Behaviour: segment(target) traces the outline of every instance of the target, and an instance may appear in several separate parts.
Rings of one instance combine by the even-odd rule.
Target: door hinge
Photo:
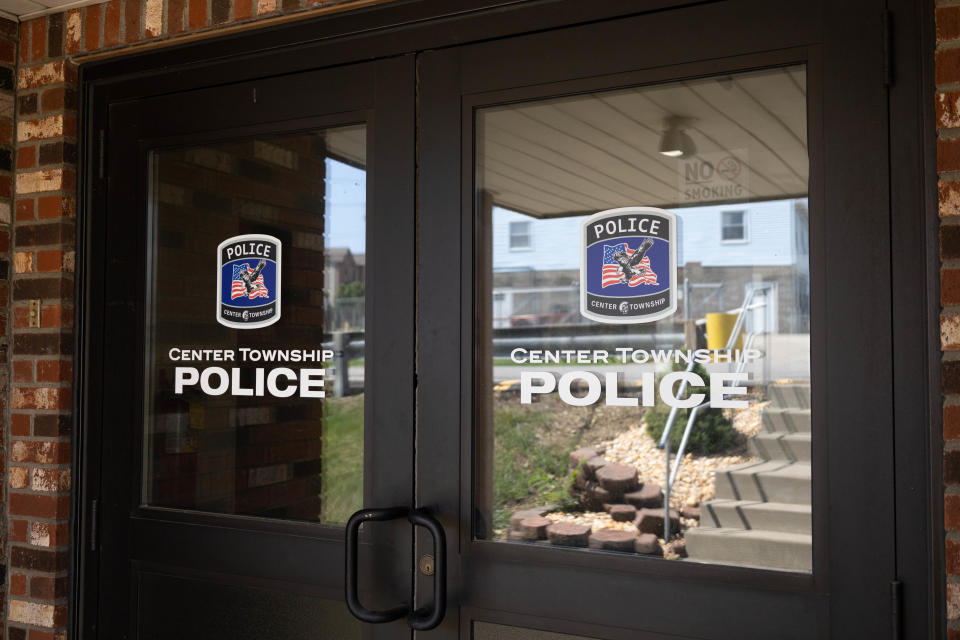
[[[893,640],[900,640],[901,636],[901,616],[902,600],[901,596],[902,588],[902,583],[898,580],[891,581],[891,622],[892,636]]]
[[[98,539],[97,541],[98,531],[98,499],[91,500],[90,511],[90,540],[89,551],[97,551]]]
[[[890,86],[894,83],[893,70],[893,19],[891,11],[886,11],[882,12],[883,66],[884,82],[885,86]]]
[[[99,152],[98,171],[100,180],[104,178],[105,168],[105,132],[102,128],[99,132]]]

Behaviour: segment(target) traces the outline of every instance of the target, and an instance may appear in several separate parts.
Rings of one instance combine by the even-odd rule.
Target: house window
[[[741,210],[739,211],[723,211],[721,221],[721,242],[747,242],[747,227],[746,212]]]
[[[530,230],[531,223],[524,221],[514,221],[509,223],[509,246],[511,250],[519,250],[530,249],[532,245]]]

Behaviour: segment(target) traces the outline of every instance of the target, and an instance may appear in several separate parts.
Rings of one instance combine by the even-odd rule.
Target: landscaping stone
[[[585,547],[588,546],[591,529],[588,525],[584,525],[564,522],[550,524],[546,530],[547,537],[551,544],[563,546]]]
[[[597,469],[596,474],[597,479],[601,486],[612,494],[623,494],[634,490],[638,484],[638,473],[635,467],[628,465],[609,463]]]
[[[644,483],[640,489],[630,492],[624,494],[625,501],[639,509],[644,508],[654,508],[663,506],[663,496],[661,486],[653,483]]]
[[[701,512],[700,507],[688,506],[683,506],[680,511],[680,515],[684,518],[690,519],[694,519],[699,521],[701,516]]]
[[[545,506],[539,507],[527,509],[515,512],[511,517],[510,522],[510,530],[519,530],[519,526],[521,521],[527,518],[544,516],[544,515],[554,509],[552,507]]]
[[[546,531],[547,527],[551,525],[552,521],[547,518],[540,516],[536,516],[523,519],[520,522],[517,531],[524,536],[525,540],[533,540],[546,539],[547,536]]]
[[[587,479],[593,481],[597,480],[597,471],[608,463],[602,456],[596,456],[585,461],[583,468]]]
[[[668,551],[677,555],[682,558],[688,557],[688,555],[685,546],[685,542],[681,540],[677,540],[666,546]]]
[[[598,456],[598,452],[595,447],[588,447],[584,448],[578,449],[570,453],[569,460],[569,466],[570,470],[576,469],[580,464],[580,463]]]
[[[636,518],[637,512],[636,508],[634,506],[627,504],[612,504],[608,510],[609,513],[613,520],[623,522],[628,522],[632,521]]]
[[[507,539],[511,541],[528,541],[521,532],[514,530],[510,530],[507,535]]]
[[[595,532],[589,536],[589,548],[598,549],[633,552],[636,538],[636,534],[630,531],[605,528]]]
[[[636,519],[636,526],[641,533],[648,533],[662,535],[664,530],[664,514],[662,509],[643,508],[639,510]],[[670,509],[670,526],[672,532],[679,531],[679,513],[674,509]]]
[[[582,470],[575,473],[573,484],[573,488],[574,487],[581,490],[586,488],[588,481],[585,474]]]
[[[600,505],[599,509],[590,509],[593,510],[598,510],[603,509],[603,504],[607,503],[612,504],[617,502],[613,494],[596,483],[589,483],[586,493],[594,505]]]
[[[663,551],[660,545],[656,534],[650,533],[640,533],[635,540],[634,549],[636,553],[651,555],[662,555]]]

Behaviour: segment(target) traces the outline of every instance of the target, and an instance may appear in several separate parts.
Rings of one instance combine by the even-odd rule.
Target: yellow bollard
[[[734,328],[737,318],[737,314],[727,313],[707,313],[705,317],[706,319],[706,327],[707,347],[711,350],[722,350],[726,348],[730,335]],[[743,337],[742,328],[732,348],[736,350],[742,349]]]

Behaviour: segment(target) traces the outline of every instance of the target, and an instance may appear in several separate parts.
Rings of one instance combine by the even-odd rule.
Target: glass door
[[[773,24],[758,3],[742,2],[683,9],[423,55],[419,280],[418,501],[446,516],[447,535],[460,541],[450,578],[451,604],[444,630],[453,638],[551,637],[553,632],[589,637],[803,638],[889,636],[890,583],[894,578],[892,449],[892,418],[873,392],[890,369],[889,298],[882,274],[864,280],[857,264],[889,268],[887,195],[856,156],[887,166],[882,95],[841,59],[844,48],[820,28],[809,5],[791,7]],[[842,532],[868,529],[872,534],[845,545]],[[853,17],[838,10],[830,18],[841,23]],[[828,91],[843,84],[843,101]],[[870,367],[854,354],[870,353]]]
[[[186,638],[285,637],[409,637],[407,624],[366,626],[347,612],[343,583],[351,575],[359,603],[372,610],[389,609],[409,601],[412,541],[408,522],[368,523],[357,532],[355,566],[348,564],[344,530],[351,514],[368,506],[412,506],[413,280],[413,60],[409,57],[129,101],[113,107],[109,119],[105,206],[92,222],[88,251],[94,270],[94,328],[95,379],[103,380],[89,407],[101,428],[97,502],[100,614],[92,629],[103,637]]]

